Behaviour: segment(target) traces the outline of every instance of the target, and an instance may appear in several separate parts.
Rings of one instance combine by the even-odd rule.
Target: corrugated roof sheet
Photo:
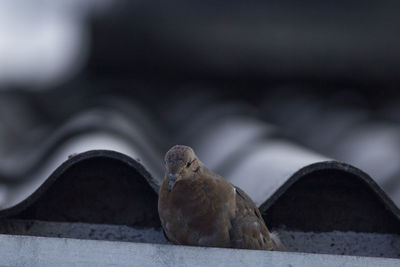
[[[75,155],[62,164],[35,192],[26,192],[27,199],[11,208],[0,210],[0,232],[9,234],[69,237],[88,239],[122,240],[140,242],[167,243],[160,230],[149,230],[155,227],[160,229],[157,208],[157,195],[159,180],[154,179],[139,162],[117,152],[99,150]],[[333,161],[320,161],[298,169],[295,165],[281,169],[279,183],[269,183],[268,175],[262,183],[257,176],[246,176],[247,184],[254,183],[268,192],[260,205],[260,209],[269,227],[281,233],[288,247],[293,251],[300,251],[338,254],[400,257],[396,252],[400,244],[399,231],[400,227],[399,210],[380,188],[364,173],[349,165]],[[345,249],[359,242],[363,241],[363,249]],[[285,177],[291,167],[293,171],[289,178]],[[101,230],[108,232],[110,236],[100,235]],[[325,249],[332,244],[337,247],[330,250]],[[251,197],[255,190],[247,188]],[[371,239],[380,240],[379,242],[364,242]],[[312,245],[317,238],[320,246]],[[313,233],[315,237],[311,239],[308,233]],[[298,166],[303,166],[303,159]],[[254,182],[250,177],[257,177]],[[297,240],[289,237],[297,236]],[[264,163],[267,170],[269,165]],[[383,242],[388,244],[382,247]]]
[[[134,2],[119,0],[103,14],[77,21],[65,16],[63,22],[74,21],[74,32],[90,29],[92,40],[86,67],[76,78],[52,90],[32,92],[33,85],[28,83],[24,89],[0,91],[0,223],[1,263],[32,264],[72,263],[75,254],[75,263],[126,263],[136,259],[148,264],[163,263],[204,264],[203,259],[192,255],[204,255],[225,264],[239,263],[241,259],[250,264],[270,263],[316,265],[356,265],[399,264],[399,260],[382,258],[400,258],[399,214],[400,196],[399,109],[397,64],[399,53],[397,2],[389,0],[378,4],[371,1],[355,6],[343,0],[328,6],[315,1],[300,6],[293,1],[279,4],[256,2],[245,4],[239,1],[222,2],[215,6],[207,2],[192,3],[177,1]],[[163,175],[162,157],[169,147],[176,144],[191,145],[206,165],[249,193],[259,207],[268,226],[279,233],[290,253],[223,250],[172,246],[164,237],[157,214],[157,191]],[[293,252],[381,257],[381,259],[303,254]],[[119,257],[109,257],[106,250]],[[91,23],[81,29],[85,20]],[[131,242],[154,243],[140,245]]]

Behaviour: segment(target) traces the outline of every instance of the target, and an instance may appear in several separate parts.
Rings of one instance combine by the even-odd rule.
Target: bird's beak
[[[177,179],[178,179],[179,175],[180,174],[170,173],[168,175],[168,188],[170,193],[173,188]]]

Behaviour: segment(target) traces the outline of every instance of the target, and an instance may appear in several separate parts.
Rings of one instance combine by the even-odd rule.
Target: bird
[[[191,147],[183,145],[174,145],[165,155],[164,160],[166,172],[159,191],[158,206],[159,217],[165,234],[168,240],[175,244],[180,245],[264,250],[273,250],[282,251],[286,250],[276,233],[271,233],[265,224],[260,212],[253,201],[242,189],[233,185],[222,177],[208,169],[198,158]]]

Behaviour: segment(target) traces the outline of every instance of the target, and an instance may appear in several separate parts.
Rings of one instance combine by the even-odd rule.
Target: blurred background
[[[251,168],[260,179],[268,180],[269,169],[265,169],[265,162],[279,162],[278,166],[307,159],[334,159],[351,164],[367,172],[399,206],[400,200],[400,97],[399,91],[400,33],[399,1],[393,1],[262,1],[197,1],[59,0],[2,0],[0,4],[0,208],[7,208],[19,202],[32,192],[63,162],[71,155],[92,149],[110,149],[124,153],[138,160],[160,181],[163,175],[163,154],[174,144],[192,145],[200,158],[212,169],[237,181]]]

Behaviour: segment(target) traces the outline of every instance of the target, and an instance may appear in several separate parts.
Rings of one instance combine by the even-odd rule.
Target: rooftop
[[[88,0],[26,5],[0,4],[2,25],[12,25],[5,31],[0,31],[0,40],[7,40],[5,50],[0,42],[0,195],[0,264],[33,265],[75,264],[94,265],[142,263],[146,265],[205,265],[207,260],[229,265],[270,263],[285,266],[356,266],[399,265],[400,251],[400,102],[398,66],[400,40],[397,33],[399,2],[389,0],[378,3],[369,1],[357,6],[342,0],[331,6],[314,1],[301,6],[293,1],[278,4],[256,1],[246,5],[238,1],[222,2],[217,6],[210,3],[146,1],[92,1]],[[161,228],[157,210],[158,190],[164,175],[163,158],[166,151],[175,144],[190,145],[207,166],[247,192],[258,206],[268,227],[279,234],[289,252],[272,252],[176,246],[167,241]]]

